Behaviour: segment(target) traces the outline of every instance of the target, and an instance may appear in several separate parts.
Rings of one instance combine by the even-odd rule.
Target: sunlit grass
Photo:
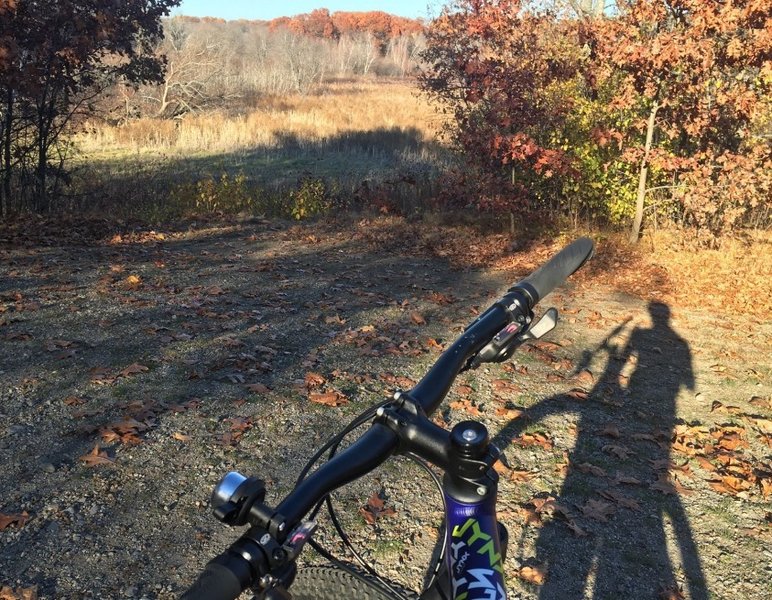
[[[85,156],[95,159],[107,158],[122,154],[185,153],[217,153],[282,148],[291,140],[301,148],[312,147],[335,140],[345,141],[349,134],[379,131],[403,131],[418,135],[421,140],[436,140],[442,119],[410,81],[359,80],[331,82],[317,88],[313,94],[262,98],[254,106],[229,113],[224,111],[188,115],[178,120],[141,119],[118,126],[94,123],[76,140]]]

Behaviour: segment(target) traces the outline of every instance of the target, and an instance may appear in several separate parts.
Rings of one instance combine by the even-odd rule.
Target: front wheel
[[[388,595],[375,586],[371,577],[364,575],[356,576],[341,568],[330,566],[312,566],[299,569],[294,582],[290,588],[293,600],[393,600],[394,595]],[[389,582],[392,587],[405,598],[412,600],[417,600],[418,596],[414,592],[405,590],[396,584]]]

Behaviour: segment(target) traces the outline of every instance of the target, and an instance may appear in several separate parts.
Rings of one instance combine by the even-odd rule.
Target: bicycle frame
[[[422,600],[436,600],[440,598],[451,598],[455,600],[506,600],[503,564],[506,548],[506,530],[496,519],[496,505],[498,490],[498,476],[492,466],[500,455],[499,449],[489,443],[488,431],[480,422],[466,421],[459,423],[449,432],[445,432],[443,452],[433,453],[435,426],[421,413],[411,416],[413,406],[408,399],[398,410],[403,425],[397,430],[404,451],[412,452],[444,468],[443,489],[445,516],[446,555],[444,566],[435,585],[422,596]]]
[[[506,595],[503,568],[503,555],[500,528],[497,522],[495,508],[498,489],[494,489],[487,497],[479,502],[471,504],[461,502],[446,494],[446,533],[448,544],[448,554],[446,560],[451,593],[450,597],[454,600],[506,600]]]

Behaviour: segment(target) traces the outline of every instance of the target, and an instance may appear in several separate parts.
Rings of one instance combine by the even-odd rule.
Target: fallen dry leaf
[[[590,385],[594,383],[594,377],[591,371],[584,369],[575,376],[575,380]]]
[[[607,424],[599,433],[599,435],[613,438],[617,439],[621,437],[621,434],[619,429],[616,425],[612,424]]]
[[[248,384],[245,386],[248,391],[255,393],[262,394],[266,394],[270,392],[270,389],[265,385],[261,383],[254,383],[252,384]]]
[[[449,402],[449,408],[456,410],[462,410],[474,416],[480,416],[481,414],[480,409],[469,400],[465,399],[462,399],[458,401]]]
[[[524,414],[524,410],[501,407],[497,407],[495,411],[496,416],[508,419],[513,419],[520,418]]]
[[[716,400],[712,402],[711,412],[716,412],[734,414],[741,412],[740,407],[736,406],[727,406]]]
[[[37,589],[37,585],[29,588],[17,588],[15,589],[8,586],[2,586],[0,589],[0,600],[37,600],[38,596]]]
[[[696,459],[700,465],[703,469],[709,472],[713,472],[717,470],[717,467],[706,458],[705,457],[697,456]]]
[[[574,520],[568,520],[567,525],[574,535],[578,537],[584,537],[589,534],[579,526]]]
[[[442,350],[443,348],[442,344],[437,340],[434,338],[427,338],[426,343],[426,347],[432,349],[438,350]]]
[[[517,445],[525,447],[534,446],[538,446],[546,450],[550,450],[554,447],[552,441],[544,434],[537,432],[536,433],[530,434],[526,433],[516,438],[513,438],[512,442]]]
[[[320,387],[326,383],[326,381],[323,376],[319,373],[314,373],[313,371],[310,371],[306,374],[305,381],[306,386],[308,389],[312,389]]]
[[[579,507],[584,516],[602,522],[607,522],[609,517],[613,515],[616,511],[615,507],[611,504],[601,500],[589,499],[584,506]]]
[[[192,438],[188,435],[179,432],[175,432],[172,434],[172,438],[179,441],[184,442],[189,442]]]
[[[13,525],[20,528],[24,526],[29,519],[29,514],[25,511],[18,514],[6,514],[0,513],[0,532]]]
[[[599,491],[601,496],[616,503],[624,508],[637,511],[641,510],[640,504],[635,500],[613,489]]]
[[[661,473],[658,477],[658,481],[650,484],[649,488],[667,495],[686,495],[692,492],[681,485],[677,478],[669,476],[669,473]]]
[[[365,506],[360,507],[359,512],[362,517],[371,525],[375,525],[378,520],[383,517],[395,515],[396,512],[393,508],[385,506],[385,501],[381,498],[379,493],[375,492],[370,496]]]
[[[602,447],[603,451],[614,455],[623,460],[628,458],[630,455],[635,454],[632,450],[622,445],[614,444],[609,444]]]
[[[121,376],[126,377],[137,374],[142,373],[149,371],[149,368],[145,366],[138,363],[133,363],[122,370],[120,373]]]
[[[566,397],[567,396],[576,400],[583,401],[587,400],[589,396],[588,392],[582,389],[578,388],[574,388],[566,393]]]
[[[498,460],[493,466],[494,470],[502,476],[514,482],[520,483],[529,481],[535,477],[536,473],[529,471],[512,469],[503,464],[502,460]]]
[[[664,584],[660,586],[658,597],[661,600],[685,600],[686,597],[683,592],[682,588],[675,584],[665,585]]]
[[[79,460],[88,466],[106,465],[115,464],[113,460],[109,458],[108,454],[100,449],[99,443],[97,443],[91,452],[80,457]]]
[[[525,581],[537,585],[541,585],[545,582],[547,573],[545,566],[533,565],[535,566],[523,566],[518,572],[518,576]]]
[[[573,515],[567,507],[557,502],[556,498],[549,496],[545,498],[534,497],[525,504],[528,505],[532,505],[538,514],[546,513],[560,516],[568,520],[573,519]]]
[[[586,462],[581,464],[576,465],[577,469],[584,473],[589,473],[595,476],[600,477],[606,477],[607,475],[606,471],[600,467],[599,467],[590,463]]]
[[[412,321],[417,325],[422,325],[426,324],[426,320],[425,319],[421,314],[417,312],[413,312],[410,316]]]
[[[347,404],[349,401],[343,394],[337,391],[330,391],[319,393],[314,392],[309,394],[309,400],[312,402],[332,407],[336,407]]]

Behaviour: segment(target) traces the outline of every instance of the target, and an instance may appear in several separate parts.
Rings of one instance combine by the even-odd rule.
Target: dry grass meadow
[[[398,203],[399,211],[414,209],[436,193],[437,173],[451,160],[449,151],[439,140],[442,118],[418,93],[412,81],[403,80],[347,79],[319,85],[312,93],[262,98],[251,107],[189,115],[179,120],[142,119],[115,126],[91,122],[75,140],[80,165],[75,174],[76,190],[74,208],[159,223],[201,212],[243,212],[295,218],[312,216],[350,203],[351,197],[380,208],[380,199]]]
[[[102,158],[114,154],[197,154],[247,152],[260,148],[268,152],[281,148],[288,138],[295,138],[301,148],[309,148],[348,136],[381,131],[397,131],[426,140],[436,139],[442,119],[418,92],[412,82],[407,80],[351,80],[332,81],[317,87],[311,94],[261,98],[250,110],[231,113],[220,111],[193,115],[177,120],[140,119],[121,126],[93,125],[77,139],[82,151],[92,158]]]

